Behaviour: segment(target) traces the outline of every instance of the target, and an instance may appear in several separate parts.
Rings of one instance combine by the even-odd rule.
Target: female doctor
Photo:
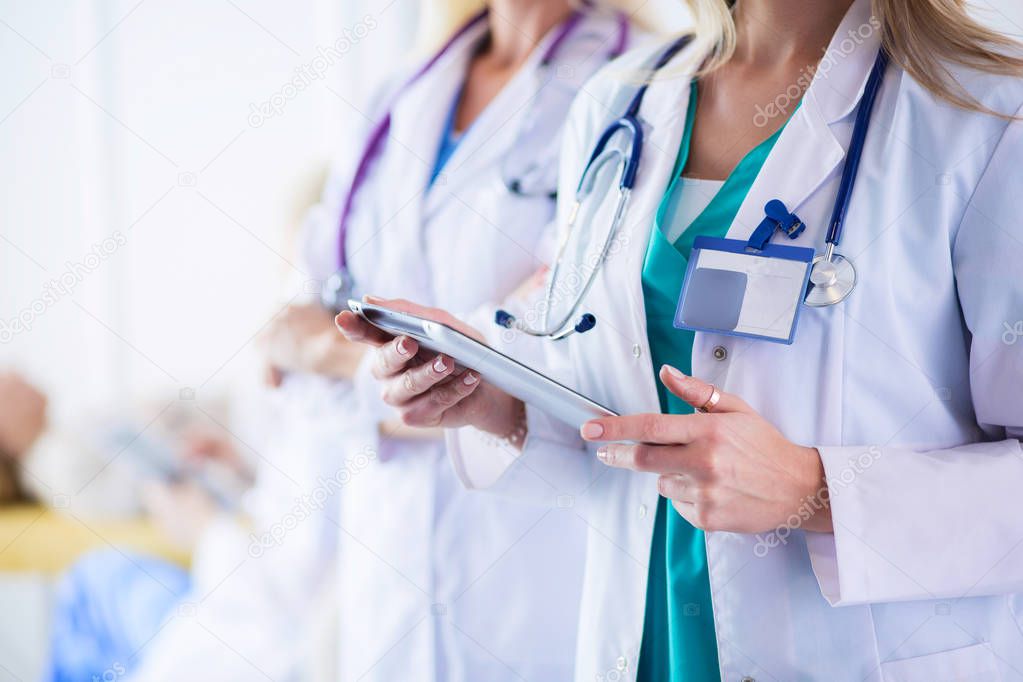
[[[425,63],[384,90],[365,144],[330,182],[327,197],[309,224],[306,252],[316,275],[327,281],[323,297],[329,307],[343,308],[355,290],[418,299],[465,312],[505,299],[541,262],[546,234],[554,218],[560,139],[569,106],[579,86],[633,41],[625,15],[571,0],[492,0]],[[337,495],[339,535],[336,570],[339,598],[338,674],[344,680],[467,680],[567,679],[572,673],[585,532],[578,520],[553,508],[553,499],[541,506],[467,493],[453,473],[441,438],[404,438],[376,425],[394,417],[368,373],[353,378],[360,409],[323,410],[329,421],[366,425],[364,432],[323,446],[342,459],[360,462]],[[440,375],[451,371],[452,361],[440,357],[428,367]]]
[[[958,1],[814,0],[694,0],[698,39],[629,53],[620,64],[648,75],[649,89],[605,72],[574,105],[563,149],[559,216],[565,247],[559,269],[577,270],[578,254],[614,235],[580,300],[564,293],[555,274],[542,306],[551,324],[589,312],[593,330],[548,343],[533,365],[625,416],[597,418],[571,430],[483,382],[437,380],[396,352],[397,345],[344,314],[337,323],[351,337],[379,345],[377,374],[408,422],[463,427],[448,438],[457,470],[469,487],[529,491],[538,478],[559,483],[590,527],[576,676],[578,680],[1023,680],[1023,521],[1017,501],[1023,478],[1023,227],[1016,198],[1023,183],[1023,62],[1015,45],[973,22]],[[622,169],[638,145],[627,124],[613,134],[612,181],[584,181],[606,127],[625,113],[637,115],[646,134],[631,196],[619,203]],[[505,315],[505,325],[535,334],[559,330]],[[457,325],[444,311],[392,303]]]

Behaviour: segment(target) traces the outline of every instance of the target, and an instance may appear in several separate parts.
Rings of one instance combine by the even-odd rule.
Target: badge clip
[[[798,216],[788,211],[783,202],[774,198],[765,205],[765,217],[751,235],[747,243],[747,251],[759,252],[763,250],[776,231],[783,231],[791,240],[796,238],[805,230],[805,225]]]

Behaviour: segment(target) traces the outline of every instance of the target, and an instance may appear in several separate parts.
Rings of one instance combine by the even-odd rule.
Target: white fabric
[[[834,536],[800,531],[755,536],[717,532],[706,536],[722,679],[867,681],[894,680],[1023,680],[1023,521],[1017,502],[1023,481],[1023,344],[1006,330],[1023,317],[1023,235],[1016,196],[1023,181],[1023,123],[963,111],[939,101],[904,73],[891,67],[876,103],[840,250],[855,259],[858,288],[839,306],[804,310],[793,346],[698,333],[693,356],[694,374],[742,397],[793,441],[819,447],[833,494]],[[576,679],[633,679],[642,633],[648,560],[657,494],[652,476],[602,468],[574,433],[530,411],[528,443],[520,456],[495,451],[468,430],[448,436],[457,469],[470,487],[490,484],[510,494],[554,494],[573,495],[590,528]],[[586,301],[598,321],[593,331],[545,347],[533,363],[553,369],[582,392],[626,414],[658,410],[643,313],[641,271],[652,218],[671,174],[688,100],[686,79],[668,79],[652,85],[641,112],[650,132],[622,235],[623,249],[605,265]],[[860,29],[871,22],[869,1],[856,0],[834,37],[826,70],[821,70],[772,151],[728,234],[745,239],[757,225],[767,199],[780,198],[809,225],[796,243],[821,249],[857,104],[878,48],[879,32]],[[631,93],[630,86],[605,75],[588,84],[571,117],[562,160],[563,187],[572,186],[603,123]],[[963,84],[988,107],[1019,115],[1023,81],[954,69]],[[655,49],[624,57],[626,70],[648,62]]]
[[[666,216],[666,224],[665,236],[669,242],[674,243],[692,223],[707,207],[723,186],[725,181],[682,177],[675,187],[675,195],[672,208]]]

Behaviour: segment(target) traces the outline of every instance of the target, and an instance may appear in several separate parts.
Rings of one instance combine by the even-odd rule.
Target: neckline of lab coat
[[[780,198],[793,213],[835,172],[845,155],[845,148],[836,137],[832,126],[850,116],[860,99],[880,43],[879,31],[875,29],[856,42],[851,38],[861,26],[874,26],[869,0],[854,0],[832,38],[825,54],[841,55],[827,71],[818,70],[803,97],[803,102],[786,126],[753,184],[727,234],[731,239],[746,239],[761,220],[764,206],[769,199]],[[650,131],[644,149],[646,167],[641,169],[641,183],[632,199],[625,225],[632,246],[626,259],[633,275],[633,302],[636,319],[641,317],[640,271],[655,208],[666,186],[674,164],[682,133],[683,113],[688,105],[689,89],[680,85],[692,77],[692,70],[673,78],[654,82],[646,94],[640,114]],[[826,225],[810,225],[796,243],[820,247],[824,240]]]
[[[874,26],[869,0],[854,0],[830,42],[825,54],[843,54],[826,73],[818,70],[803,98],[803,102],[786,126],[753,184],[727,234],[731,239],[747,239],[762,217],[765,202],[778,197],[794,212],[835,172],[845,155],[845,147],[836,137],[833,127],[850,116],[858,103],[880,44],[879,32],[875,30],[854,44],[850,51],[842,45],[861,26]],[[672,172],[681,138],[685,111],[689,100],[689,87],[681,87],[691,79],[693,71],[689,70],[669,79],[655,80],[648,90],[639,115],[648,131],[644,148],[644,163],[622,227],[629,244],[623,263],[628,272],[629,317],[633,324],[618,325],[616,333],[631,340],[645,357],[650,358],[641,284],[641,272],[654,213]],[[658,411],[654,372],[639,372],[636,380],[642,384],[644,397],[640,404],[625,408],[646,411]],[[820,249],[825,241],[826,225],[812,223],[795,243]],[[707,334],[696,333],[694,357],[702,352]],[[677,60],[693,55],[687,50]]]

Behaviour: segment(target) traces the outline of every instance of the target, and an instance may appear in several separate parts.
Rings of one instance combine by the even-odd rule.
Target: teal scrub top
[[[649,568],[645,619],[637,679],[641,682],[706,682],[720,680],[704,533],[687,522],[665,498],[659,498]],[[676,216],[682,175],[687,163],[697,100],[697,84],[693,81],[684,132],[672,180],[660,204],[651,234],[642,274],[648,338],[655,374],[663,364],[669,364],[690,375],[694,333],[674,328],[673,319],[693,240],[700,235],[724,237],[782,129],[751,150],[736,166],[710,202],[672,244],[666,237]],[[694,409],[669,392],[656,378],[662,414],[690,414]]]

